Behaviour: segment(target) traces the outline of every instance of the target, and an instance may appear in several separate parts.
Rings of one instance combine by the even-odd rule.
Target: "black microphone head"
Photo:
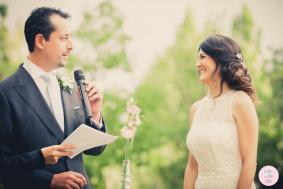
[[[74,70],[74,75],[75,81],[78,81],[85,80],[85,76],[83,72],[80,70],[76,70],[75,72]]]

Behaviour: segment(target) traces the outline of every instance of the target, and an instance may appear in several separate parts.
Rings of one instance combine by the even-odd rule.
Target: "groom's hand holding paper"
[[[73,154],[69,156],[71,159],[80,153],[91,148],[92,148],[112,143],[113,142],[118,138],[118,136],[114,136],[100,131],[90,127],[84,124],[81,124],[77,129],[62,142],[62,144],[71,144],[77,147],[73,150]]]

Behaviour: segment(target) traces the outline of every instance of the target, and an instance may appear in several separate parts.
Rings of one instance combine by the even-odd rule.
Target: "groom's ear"
[[[35,43],[34,44],[35,50],[37,48],[41,50],[43,49],[44,45],[44,44],[46,41],[43,35],[41,34],[36,34],[35,39]]]

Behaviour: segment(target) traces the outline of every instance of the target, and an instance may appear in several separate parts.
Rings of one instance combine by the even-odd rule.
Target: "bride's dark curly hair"
[[[247,69],[244,64],[244,60],[239,45],[235,41],[228,37],[220,35],[216,35],[209,37],[200,44],[199,48],[205,53],[211,57],[216,63],[216,68],[215,73],[219,67],[221,79],[220,92],[218,96],[222,95],[223,89],[223,83],[226,82],[231,89],[244,91],[255,103],[256,97],[255,90],[251,84],[251,78],[249,74]]]

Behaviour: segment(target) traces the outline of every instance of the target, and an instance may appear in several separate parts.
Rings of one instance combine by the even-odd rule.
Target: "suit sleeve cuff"
[[[92,119],[91,118],[92,125],[94,128],[103,132],[106,132],[106,129],[104,121],[102,117],[102,115],[99,124],[96,120]]]
[[[100,130],[103,126],[103,125],[102,121],[98,122],[95,120],[91,118],[92,123],[96,126],[95,127],[99,129]]]
[[[31,158],[32,165],[31,166],[33,170],[36,169],[40,169],[44,167],[45,163],[43,155],[41,151],[42,150],[37,150],[39,151],[35,151],[29,152],[23,155],[28,156]]]
[[[92,125],[94,125],[96,129],[97,128],[99,130],[101,130],[104,125],[101,111],[100,113],[100,117],[99,121],[95,120],[96,119],[91,118]]]
[[[39,160],[35,161],[33,162],[35,162],[34,165],[36,169],[39,169],[44,167],[45,163],[44,157],[41,150],[38,150],[37,153],[37,159]]]

